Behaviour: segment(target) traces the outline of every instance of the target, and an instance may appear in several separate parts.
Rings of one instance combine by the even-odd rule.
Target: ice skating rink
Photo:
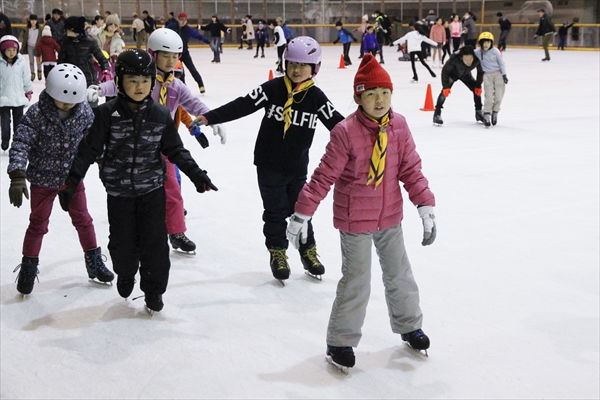
[[[220,190],[199,195],[185,176],[183,186],[189,237],[199,245],[195,256],[172,253],[172,267],[164,310],[151,318],[144,312],[143,300],[120,299],[115,286],[104,287],[89,281],[75,230],[57,200],[40,256],[39,279],[32,294],[23,300],[16,290],[14,268],[20,263],[22,242],[28,222],[29,202],[19,209],[9,204],[8,153],[0,153],[1,259],[0,289],[1,345],[0,398],[120,399],[249,398],[407,398],[599,398],[599,52],[552,51],[550,63],[542,63],[543,50],[508,49],[505,53],[509,81],[497,126],[489,130],[475,123],[472,95],[460,81],[453,88],[443,113],[444,127],[432,126],[432,112],[422,112],[428,82],[432,84],[434,100],[441,89],[440,78],[433,78],[418,64],[419,84],[411,84],[410,62],[399,62],[394,48],[385,47],[385,66],[394,81],[393,109],[406,116],[436,199],[437,241],[430,247],[421,247],[422,227],[416,209],[406,200],[404,227],[406,245],[420,291],[425,331],[433,342],[427,359],[407,347],[390,329],[378,262],[374,257],[371,298],[355,366],[346,377],[325,362],[325,332],[340,273],[339,235],[332,225],[331,193],[315,215],[314,222],[319,255],[327,269],[322,283],[305,276],[296,250],[289,250],[292,274],[285,289],[272,278],[262,232],[262,206],[252,162],[253,147],[263,112],[227,124],[228,142],[222,146],[209,128],[204,128],[212,144],[205,150],[182,128],[183,141]],[[213,108],[244,94],[268,78],[269,70],[275,70],[275,48],[266,49],[267,58],[254,59],[251,51],[226,48],[220,64],[211,64],[212,54],[206,46],[191,53],[205,81],[206,93],[200,99]],[[338,70],[341,45],[324,47],[323,65],[316,81],[344,116],[354,111],[352,81],[359,64],[357,45],[351,46],[352,67]],[[107,256],[108,230],[105,192],[92,165],[86,180],[89,208],[95,222],[99,243]],[[311,152],[310,172],[316,167],[328,140],[328,132],[320,123]],[[35,98],[43,88],[43,82],[34,81]],[[188,75],[192,93],[200,93]],[[133,296],[143,295],[136,284]]]

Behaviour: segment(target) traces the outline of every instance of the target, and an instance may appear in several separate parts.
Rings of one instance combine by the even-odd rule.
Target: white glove
[[[422,220],[423,224],[424,232],[422,244],[424,246],[431,245],[435,241],[436,235],[436,228],[434,210],[432,206],[419,206],[418,211],[419,215]]]
[[[226,142],[226,131],[225,127],[221,124],[214,124],[216,125],[211,125],[212,130],[213,128],[213,133],[215,136],[219,136],[221,139],[221,144],[225,144]]]
[[[308,228],[308,221],[312,218],[298,213],[294,213],[290,218],[287,229],[286,234],[288,240],[297,250],[300,246],[300,239],[303,243],[307,243]]]
[[[86,93],[86,99],[88,103],[93,103],[98,102],[98,99],[100,95],[100,87],[96,85],[91,85],[87,88]]]

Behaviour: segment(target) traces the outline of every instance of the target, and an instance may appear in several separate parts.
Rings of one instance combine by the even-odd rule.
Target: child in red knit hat
[[[421,170],[421,161],[405,118],[391,110],[393,85],[389,75],[371,54],[365,54],[354,80],[354,100],[359,108],[335,126],[321,162],[299,195],[287,230],[288,240],[297,247],[305,240],[308,223],[334,183],[334,227],[340,231],[342,254],[342,278],[339,282],[327,332],[327,359],[344,372],[355,364],[354,348],[359,343],[370,292],[372,242],[375,246],[380,260],[392,332],[399,334],[415,349],[427,351],[430,339],[422,332],[422,314],[419,304],[419,294],[404,245],[401,223],[403,215],[403,202],[399,182],[403,183],[412,203],[417,206],[424,227],[423,246],[432,244],[436,236],[433,207],[435,199]]]

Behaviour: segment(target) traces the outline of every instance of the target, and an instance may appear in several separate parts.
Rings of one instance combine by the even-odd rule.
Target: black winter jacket
[[[103,71],[109,70],[109,65],[108,60],[104,55],[96,40],[84,33],[74,39],[66,36],[61,40],[59,53],[57,63],[70,63],[80,67],[86,78],[87,86],[98,83],[96,71],[93,69],[94,58],[98,61]]]
[[[458,80],[465,81],[475,81],[475,87],[481,88],[483,80],[483,70],[480,61],[475,55],[472,64],[468,67],[462,62],[462,56],[455,54],[453,54],[445,64],[442,69],[442,84],[444,89],[451,87],[454,82]],[[470,72],[475,69],[477,70],[477,76],[475,80]]]
[[[131,112],[125,99],[119,97],[94,109],[95,118],[88,134],[81,142],[69,176],[69,181],[73,183],[82,180],[90,166],[101,154],[103,159],[101,173],[103,183],[109,195],[123,197],[137,197],[148,193],[162,186],[166,177],[163,154],[192,180],[197,188],[203,186],[201,179],[204,174],[183,144],[167,108],[154,102],[149,96],[141,105],[140,110],[136,113]]]
[[[251,114],[262,108],[265,112],[258,134],[254,151],[254,165],[264,167],[272,170],[293,174],[306,174],[309,160],[309,149],[312,143],[318,119],[330,130],[339,122],[343,120],[343,116],[337,111],[327,97],[318,87],[314,86],[309,89],[294,96],[292,124],[284,135],[284,121],[282,116],[283,108],[287,99],[287,91],[283,76],[264,83],[243,97],[238,98],[205,114],[209,124],[216,124],[234,120]]]
[[[540,19],[538,28],[536,32],[537,37],[538,36],[543,36],[549,33],[554,32],[556,31],[553,23],[551,19],[547,14],[548,13],[544,13],[542,17]]]
[[[211,37],[220,37],[221,33],[222,32],[227,33],[227,28],[224,24],[217,20],[216,22],[210,22],[206,25],[200,27],[201,30],[210,32]]]

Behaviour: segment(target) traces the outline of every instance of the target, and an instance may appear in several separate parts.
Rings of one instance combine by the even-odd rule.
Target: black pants
[[[413,73],[413,79],[418,81],[418,77],[415,66],[415,57],[418,57],[422,65],[429,71],[432,76],[436,76],[435,75],[429,66],[423,59],[424,58],[423,51],[414,51],[409,53],[410,57],[411,65]]]
[[[166,199],[164,187],[160,188],[139,197],[118,197],[109,195],[107,200],[108,208],[109,230],[110,234],[108,247],[113,264],[114,273],[127,278],[135,276],[139,267],[140,277],[140,288],[145,293],[163,294],[166,290],[168,281],[170,267],[169,248],[167,241],[167,231],[165,221],[165,215]]]
[[[47,79],[48,75],[52,69],[53,69],[55,65],[44,65],[43,67],[43,71],[45,79]]]
[[[7,145],[10,141],[11,135],[11,113],[12,115],[13,136],[16,131],[19,124],[23,116],[24,106],[18,106],[14,107],[8,106],[6,107],[0,107],[0,111],[1,141],[6,143]]]
[[[450,46],[449,41],[446,41],[443,46],[443,52],[441,60],[442,65],[443,64],[445,59],[446,55],[450,56],[451,54]]]
[[[351,42],[349,42],[343,44],[343,50],[344,60],[346,65],[350,65],[352,64],[349,56],[349,52],[351,44]]]
[[[284,52],[285,54],[286,45],[282,45],[277,47],[277,54],[279,63],[277,69],[278,72],[284,72],[283,57]]]
[[[481,96],[476,95],[474,92],[475,86],[476,88],[476,83],[475,79],[471,76],[467,74],[467,78],[461,80],[473,93],[475,109],[477,111],[482,109],[482,103]],[[443,94],[443,89],[439,95],[437,101],[435,109],[435,114],[441,115],[441,110],[446,99]],[[450,78],[450,89],[455,81]]]
[[[264,224],[263,231],[265,238],[265,243],[267,248],[288,248],[288,241],[286,237],[287,222],[286,218],[293,214],[295,204],[299,194],[307,179],[307,175],[293,175],[280,172],[276,172],[263,167],[257,167],[258,182],[264,208],[263,217]],[[313,228],[310,220],[308,226],[308,236],[306,244],[301,244],[300,250],[310,247],[315,243]]]
[[[510,32],[510,30],[503,30],[502,32],[501,30],[500,38],[498,42],[498,48],[501,52],[502,51],[506,50],[506,41],[507,37]]]
[[[180,59],[182,62],[188,69],[199,87],[203,87],[204,86],[202,78],[196,68],[191,58],[189,51],[184,51],[181,55]]]
[[[456,52],[460,47],[461,38],[459,37],[452,37],[452,52]]]

